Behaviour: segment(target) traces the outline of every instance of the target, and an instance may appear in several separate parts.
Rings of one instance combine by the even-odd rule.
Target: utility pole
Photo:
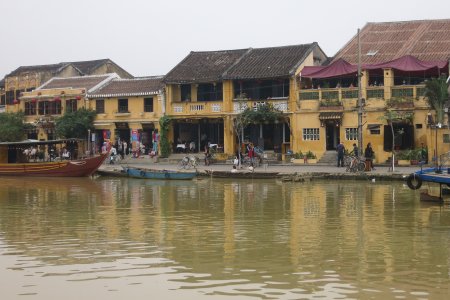
[[[357,31],[358,53],[358,68],[357,72],[358,86],[358,142],[359,154],[361,155],[363,152],[363,143],[362,126],[362,122],[363,110],[361,82],[361,52],[360,35],[360,31],[359,27]]]

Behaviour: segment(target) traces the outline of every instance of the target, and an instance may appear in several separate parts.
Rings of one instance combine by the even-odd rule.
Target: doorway
[[[326,134],[326,150],[335,150],[340,141],[339,137],[340,135],[340,129],[339,124],[335,121],[327,121],[326,126],[325,124]]]

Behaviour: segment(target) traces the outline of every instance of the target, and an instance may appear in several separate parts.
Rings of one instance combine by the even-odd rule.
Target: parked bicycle
[[[344,164],[346,167],[346,171],[355,173],[356,172],[363,172],[365,169],[365,161],[360,158],[361,157],[353,156],[345,156],[344,159]]]
[[[200,160],[196,157],[191,155],[192,156],[186,156],[182,158],[178,164],[178,168],[180,169],[184,169],[197,168],[199,161]]]

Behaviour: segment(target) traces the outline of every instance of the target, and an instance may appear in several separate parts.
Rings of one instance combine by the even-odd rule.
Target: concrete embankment
[[[355,173],[346,172],[345,168],[333,166],[319,165],[304,165],[282,164],[275,164],[264,167],[255,168],[254,172],[278,172],[277,178],[282,178],[287,181],[301,181],[301,178],[318,179],[349,180],[369,180],[373,181],[388,180],[405,180],[406,176],[418,170],[418,167],[398,167],[392,172],[388,166],[377,166],[376,169],[369,172]],[[119,169],[123,166],[128,166],[161,170],[177,170],[177,164],[165,162],[154,163],[152,159],[146,158],[128,158],[114,165],[104,164],[99,168],[102,170],[110,170]],[[201,164],[196,168],[200,175],[210,176],[207,171],[217,172],[230,171],[233,167],[229,164],[214,164],[207,166]],[[242,169],[238,172],[244,172],[249,170]]]

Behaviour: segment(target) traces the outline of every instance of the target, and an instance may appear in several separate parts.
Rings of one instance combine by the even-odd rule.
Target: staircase
[[[329,150],[331,151],[326,151],[323,156],[322,156],[318,162],[320,164],[324,165],[337,166],[337,152],[334,150]]]

